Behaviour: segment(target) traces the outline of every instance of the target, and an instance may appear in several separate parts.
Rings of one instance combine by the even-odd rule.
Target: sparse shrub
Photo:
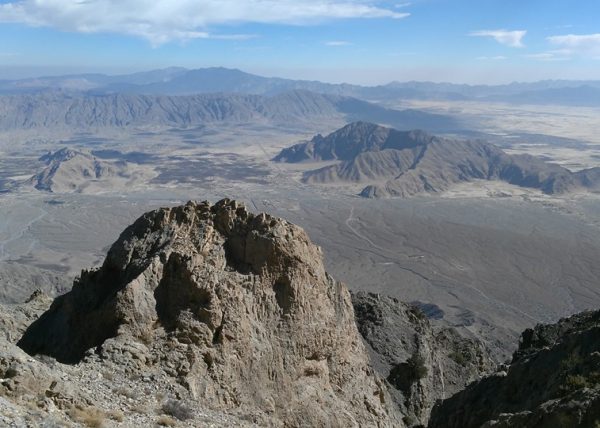
[[[137,393],[133,390],[129,388],[123,386],[118,388],[113,389],[113,392],[131,399],[136,399],[137,397]]]
[[[413,354],[409,360],[407,361],[411,367],[415,376],[416,380],[426,377],[428,371],[425,365],[425,361],[423,357],[417,354]]]
[[[172,427],[176,426],[176,421],[172,418],[168,416],[164,415],[163,415],[159,417],[157,421],[157,425],[162,426],[168,427]]]
[[[570,355],[561,362],[561,368],[563,372],[570,372],[576,369],[581,365],[583,361],[581,357],[577,351],[573,351]]]
[[[88,427],[93,428],[101,428],[104,424],[105,417],[105,413],[98,409],[94,407],[90,407],[84,408],[80,406],[71,408],[67,414],[74,420]]]
[[[562,389],[567,392],[571,392],[585,387],[588,385],[587,379],[581,375],[567,375],[562,386]]]
[[[137,404],[131,407],[131,411],[132,411],[139,414],[144,414],[148,413],[148,411],[147,407],[141,404]]]
[[[193,413],[191,409],[179,401],[171,399],[169,399],[162,405],[162,409],[163,413],[174,417],[182,421],[190,419],[193,417]]]
[[[404,424],[408,427],[412,427],[412,426],[417,424],[417,421],[414,416],[410,415],[405,415],[403,418],[403,420]]]
[[[428,371],[423,357],[415,353],[405,362],[396,364],[391,370],[387,378],[387,379],[395,388],[407,393],[409,392],[412,384],[425,377],[426,377]]]
[[[600,385],[600,372],[598,371],[591,371],[587,376],[588,382],[590,383],[590,387],[598,385]]]
[[[463,353],[458,351],[454,351],[449,354],[449,358],[451,359],[459,365],[464,366],[466,366],[467,363],[467,359]]]

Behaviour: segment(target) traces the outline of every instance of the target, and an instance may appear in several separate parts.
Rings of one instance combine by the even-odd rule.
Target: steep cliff
[[[432,410],[429,428],[508,427],[524,427],[531,428],[554,427],[560,428],[600,426],[600,311],[580,313],[551,325],[540,325],[532,329],[528,329],[522,334],[520,345],[506,371],[499,372],[468,386],[465,390],[442,402]]]
[[[263,415],[270,425],[301,426],[402,426],[384,385],[370,366],[368,355],[356,327],[350,294],[344,285],[332,279],[324,270],[320,249],[312,244],[303,230],[285,221],[265,214],[253,215],[237,202],[223,200],[216,204],[190,202],[184,206],[160,209],[146,214],[125,230],[110,250],[102,267],[82,274],[70,292],[56,299],[48,311],[27,330],[18,345],[30,354],[47,354],[62,362],[83,364],[99,359],[127,371],[164,376],[184,388],[190,400],[215,409],[247,408]]]

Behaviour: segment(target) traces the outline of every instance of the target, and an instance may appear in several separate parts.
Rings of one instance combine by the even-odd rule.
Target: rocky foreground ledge
[[[452,397],[437,404],[431,412],[429,428],[510,428],[514,427],[545,428],[600,427],[600,311],[581,313],[549,325],[539,325],[523,332],[519,347],[506,370],[475,382]]]
[[[135,427],[167,426],[248,427],[511,427],[600,427],[600,312],[584,312],[554,324],[526,330],[511,363],[494,372],[495,363],[486,346],[474,338],[465,338],[452,328],[435,325],[416,307],[385,296],[358,292],[351,296],[346,287],[325,273],[320,249],[312,243],[301,228],[266,214],[251,214],[238,202],[223,200],[215,204],[190,202],[184,206],[159,209],[145,214],[123,232],[99,269],[83,271],[70,292],[53,300],[37,292],[24,304],[0,305],[0,426],[44,426]]]
[[[242,412],[252,416],[252,422],[268,426],[395,427],[404,425],[383,384],[373,370],[355,323],[350,294],[344,285],[335,281],[325,272],[320,249],[312,243],[302,229],[283,220],[265,214],[253,215],[240,203],[225,199],[215,204],[190,202],[183,206],[159,209],[145,214],[124,231],[110,250],[101,269],[83,272],[71,291],[55,300],[47,311],[26,330],[17,345],[31,355],[47,355],[62,363],[83,367],[104,367],[120,378],[135,377],[154,379],[163,392],[186,402],[190,419],[194,418],[194,408]]]

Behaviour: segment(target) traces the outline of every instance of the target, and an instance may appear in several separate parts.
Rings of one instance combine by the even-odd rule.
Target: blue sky
[[[0,78],[12,78],[36,75],[87,72],[121,73],[173,66],[193,68],[212,66],[233,67],[265,75],[367,84],[385,83],[389,81],[424,80],[476,83],[495,83],[549,79],[600,79],[600,0],[415,0],[411,1],[309,0],[0,0]]]

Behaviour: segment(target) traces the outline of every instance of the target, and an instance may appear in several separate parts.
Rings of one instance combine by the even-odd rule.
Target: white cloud
[[[481,56],[476,59],[481,60],[486,60],[499,61],[509,59],[505,56]]]
[[[563,50],[555,50],[551,51],[524,55],[522,56],[525,58],[542,61],[564,61],[570,59],[570,53]]]
[[[173,40],[216,37],[207,30],[211,27],[224,24],[250,23],[306,25],[334,19],[361,18],[392,18],[397,19],[407,17],[410,13],[402,13],[378,6],[371,0],[173,0],[14,0],[8,3],[0,3],[0,22],[11,23],[20,23],[32,26],[52,27],[64,31],[88,33],[118,33],[147,38],[154,46]],[[244,35],[234,35],[233,38],[244,38]]]
[[[337,40],[334,41],[329,41],[325,42],[325,45],[328,46],[332,47],[347,46],[353,44],[347,41]]]
[[[600,58],[600,33],[594,34],[578,35],[572,34],[548,37],[547,40],[554,45],[558,46],[565,55],[578,55],[596,58]]]
[[[490,37],[497,41],[497,42],[507,46],[519,48],[524,46],[522,42],[523,37],[526,35],[527,31],[523,30],[510,31],[504,30],[484,30],[480,31],[475,31],[470,33],[469,36],[484,37]]]

